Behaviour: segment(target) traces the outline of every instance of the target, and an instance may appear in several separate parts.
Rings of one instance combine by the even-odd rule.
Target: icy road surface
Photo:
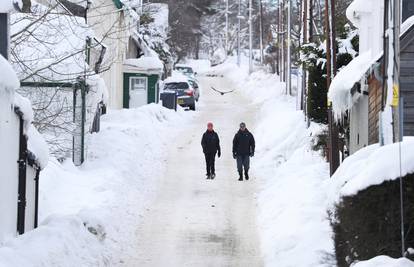
[[[134,262],[125,262],[125,266],[177,267],[188,266],[225,266],[250,267],[263,266],[256,222],[255,180],[240,182],[238,178],[235,163],[232,157],[232,140],[240,122],[245,120],[248,128],[253,128],[252,124],[256,113],[256,107],[248,104],[248,100],[241,97],[237,92],[222,96],[210,89],[210,85],[224,92],[235,88],[224,78],[199,77],[203,91],[192,125],[183,129],[175,143],[171,145],[165,176],[161,180],[156,200],[144,216],[143,222],[137,229],[138,251]],[[205,130],[208,121],[212,121],[221,139],[222,157],[216,160],[216,180],[205,180],[205,165],[200,143],[202,134]]]

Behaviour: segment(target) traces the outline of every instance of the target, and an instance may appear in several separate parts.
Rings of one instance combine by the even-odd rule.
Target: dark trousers
[[[246,173],[247,172],[248,172],[250,165],[250,159],[249,155],[246,155],[242,156],[237,156],[237,168],[239,173],[243,171],[243,166]]]
[[[215,174],[215,159],[216,153],[205,153],[206,165],[207,175]]]

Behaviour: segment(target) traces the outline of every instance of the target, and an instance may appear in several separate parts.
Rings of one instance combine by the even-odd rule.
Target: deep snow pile
[[[261,106],[256,126],[253,130],[257,145],[256,155],[252,162],[253,172],[259,182],[260,190],[258,194],[258,203],[259,207],[258,222],[260,229],[262,249],[266,266],[294,267],[317,266],[332,266],[333,252],[333,242],[331,238],[331,230],[327,214],[327,191],[329,178],[328,165],[319,154],[311,149],[312,136],[322,130],[321,125],[313,124],[307,129],[302,111],[296,111],[296,101],[294,97],[284,95],[284,86],[275,75],[262,72],[255,72],[248,78],[246,67],[240,68],[233,64],[223,64],[213,69],[207,74],[214,75],[224,74],[232,79],[236,86],[248,98],[252,100],[252,104]]]
[[[388,180],[394,180],[400,177],[400,164],[399,159],[400,143],[390,144],[391,145],[380,146],[377,144],[371,145],[358,151],[344,161],[332,177],[331,194],[332,203],[338,201],[339,197],[353,195],[373,185],[378,185]],[[401,177],[414,172],[414,143],[414,137],[404,137],[404,140],[401,144]]]
[[[404,258],[399,259],[395,259],[385,256],[379,256],[367,261],[362,261],[352,266],[353,267],[414,267],[414,262]]]
[[[139,241],[135,233],[135,229],[149,202],[155,194],[158,178],[162,174],[167,145],[175,138],[175,124],[184,125],[189,118],[187,114],[181,111],[176,113],[154,104],[137,109],[114,111],[103,117],[100,133],[92,135],[89,146],[88,162],[80,168],[76,168],[70,163],[61,164],[51,159],[47,168],[41,173],[40,210],[40,218],[41,224],[39,228],[16,239],[5,241],[0,247],[0,266],[116,266],[136,254],[133,244]]]

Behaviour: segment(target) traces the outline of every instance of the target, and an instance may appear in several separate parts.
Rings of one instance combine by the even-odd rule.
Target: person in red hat
[[[205,133],[203,134],[201,143],[204,155],[205,155],[207,175],[207,179],[214,179],[216,175],[215,172],[215,157],[217,153],[219,159],[221,156],[220,142],[218,134],[214,131],[213,127],[213,123],[209,122],[207,125],[207,129]]]

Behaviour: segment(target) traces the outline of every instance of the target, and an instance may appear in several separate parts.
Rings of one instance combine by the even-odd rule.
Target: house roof
[[[328,96],[329,100],[332,101],[332,106],[334,114],[338,118],[346,111],[352,107],[354,100],[353,101],[351,91],[355,84],[359,82],[367,73],[372,68],[373,64],[382,58],[384,52],[374,55],[369,51],[361,54],[353,59],[350,63],[340,70],[338,74],[334,78],[329,89]],[[400,39],[404,38],[408,32],[414,28],[414,15],[401,24]]]
[[[125,67],[132,69],[132,68],[136,70],[137,71],[150,72],[154,72],[161,73],[163,70],[164,65],[163,64],[161,60],[157,57],[141,56],[143,57],[137,58],[126,59],[123,63]]]
[[[356,83],[359,82],[366,73],[378,59],[380,56],[372,56],[371,51],[362,53],[353,59],[350,63],[340,70],[338,74],[334,78],[329,89],[328,96],[329,100],[332,101],[332,107],[335,114],[338,117],[352,107],[353,103],[352,95],[351,90]]]

